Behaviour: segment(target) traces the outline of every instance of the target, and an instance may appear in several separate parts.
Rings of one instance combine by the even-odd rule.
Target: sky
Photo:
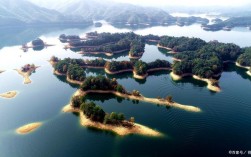
[[[137,4],[145,5],[150,6],[162,6],[164,5],[169,6],[167,5],[174,6],[242,6],[246,4],[250,4],[251,2],[250,0],[113,0],[113,1],[126,3]]]
[[[235,7],[243,6],[247,5],[248,3],[250,7],[251,1],[251,0],[107,0],[109,1],[113,1],[118,2],[127,3],[144,6],[161,7],[175,6],[184,7],[197,7],[204,6],[208,7],[212,6],[227,7],[232,7],[237,6]],[[41,6],[48,6],[56,4],[63,4],[68,3],[74,1],[85,1],[83,0],[27,0],[33,2]],[[97,1],[103,2],[106,0],[94,0]],[[85,0],[88,1],[93,1],[91,0]]]

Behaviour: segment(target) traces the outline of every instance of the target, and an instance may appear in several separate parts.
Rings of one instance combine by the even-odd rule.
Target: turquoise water
[[[75,58],[93,59],[100,56],[83,56],[69,50],[65,51],[62,44],[57,39],[60,34],[79,34],[83,36],[86,32],[97,30],[99,32],[123,32],[132,30],[115,28],[109,25],[105,25],[100,28],[89,27],[85,28],[36,28],[0,30],[4,34],[0,36],[1,41],[0,48],[0,69],[8,70],[0,75],[0,93],[15,89],[20,92],[15,99],[0,99],[0,157],[53,157],[58,156],[66,157],[70,156],[74,157],[105,156],[110,157],[131,156],[135,157],[156,156],[227,156],[229,150],[247,150],[251,149],[250,123],[251,119],[251,99],[250,95],[251,87],[251,77],[247,76],[244,70],[229,64],[220,78],[220,85],[223,91],[219,93],[210,92],[206,87],[205,83],[188,78],[177,82],[172,81],[168,72],[153,72],[146,80],[135,80],[130,73],[121,75],[107,76],[116,79],[129,91],[136,89],[148,97],[152,97],[172,95],[176,102],[197,106],[202,109],[202,113],[193,113],[173,108],[168,108],[142,102],[134,102],[109,95],[89,95],[89,99],[102,106],[106,112],[124,112],[127,118],[134,116],[137,122],[155,129],[165,134],[165,137],[157,138],[134,135],[121,137],[109,132],[92,129],[80,126],[78,115],[70,113],[61,113],[62,107],[68,103],[72,94],[77,90],[78,86],[67,83],[64,77],[55,76],[52,72],[52,68],[48,61],[52,55],[62,58],[68,57]],[[199,37],[207,41],[215,39],[224,42],[233,42],[241,46],[250,46],[251,32],[238,29],[228,32],[221,31],[217,32],[204,32],[197,24],[187,27],[172,26],[168,27],[157,27],[135,30],[136,33],[149,34]],[[164,51],[160,51],[155,45],[146,45],[146,51],[142,59],[146,62],[150,62],[156,59],[164,59],[172,61],[171,56]],[[57,45],[36,52],[31,49],[27,52],[20,50],[20,45],[38,37],[44,39],[47,43]],[[14,69],[28,63],[33,63],[40,66],[31,76],[32,84],[23,85],[23,79]],[[25,124],[40,121],[44,124],[33,133],[21,136],[15,133],[15,129]],[[113,57],[103,57],[108,60],[129,60],[126,51],[125,54]],[[86,69],[88,75],[106,75],[103,70]]]

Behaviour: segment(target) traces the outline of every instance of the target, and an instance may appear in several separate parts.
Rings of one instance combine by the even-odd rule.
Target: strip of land
[[[162,46],[158,44],[157,43],[157,47],[162,48],[168,50],[170,50],[166,53],[172,54],[176,54],[178,52],[176,52],[171,48]]]
[[[248,70],[251,68],[248,66],[243,66],[241,65],[237,62],[235,62],[235,65],[239,67],[244,68]]]
[[[0,97],[6,98],[10,99],[16,97],[16,95],[19,93],[16,91],[8,91],[8,92],[0,94]]]
[[[30,133],[34,131],[42,125],[42,123],[40,122],[37,122],[33,123],[27,124],[23,126],[22,126],[17,129],[16,130],[17,133],[20,134],[26,134]]]
[[[162,99],[153,98],[149,98],[142,96],[136,96],[127,94],[123,94],[115,91],[109,90],[93,90],[83,91],[79,90],[73,95],[76,96],[84,96],[90,93],[110,94],[113,94],[119,97],[126,98],[133,100],[137,100],[160,105],[174,107],[180,109],[181,109],[192,112],[201,112],[201,109],[197,107],[188,105],[184,105],[174,102],[170,102],[166,100]]]
[[[178,81],[176,80],[181,80],[183,77],[192,76],[194,79],[203,81],[207,83],[207,88],[212,91],[216,92],[220,92],[221,91],[220,87],[212,85],[212,81],[210,79],[202,78],[198,76],[194,75],[191,73],[186,73],[182,75],[177,75],[172,72],[171,73],[170,75],[173,80]]]

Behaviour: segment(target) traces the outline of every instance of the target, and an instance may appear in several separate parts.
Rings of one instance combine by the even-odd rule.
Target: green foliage
[[[65,60],[62,60],[58,61],[55,65],[55,70],[59,71],[58,72],[66,74],[66,73],[68,69],[69,63]]]
[[[104,124],[119,124],[126,119],[125,118],[125,117],[123,113],[119,113],[113,112],[110,114],[106,114],[104,118]]]
[[[80,81],[84,81],[85,77],[85,72],[79,65],[75,64],[71,64],[68,69],[67,74],[67,75],[70,79]]]
[[[81,84],[80,89],[84,91],[89,90],[109,90],[116,91],[124,93],[126,92],[124,88],[122,87],[124,86],[119,85],[116,80],[117,79],[110,79],[100,75],[95,77],[94,76],[90,76],[86,78],[82,85]]]
[[[176,37],[164,36],[160,39],[159,43],[161,46],[168,47],[172,49],[177,52],[190,51],[198,50],[199,49],[205,45],[206,45],[206,42],[204,40],[197,38],[180,37]]]
[[[73,98],[72,96],[71,103],[72,104],[74,108],[80,108],[80,107],[83,102],[85,102],[85,98],[80,96],[74,96]]]
[[[244,51],[244,53],[239,56],[237,60],[238,63],[243,66],[251,66],[251,47],[247,47],[243,49]]]
[[[168,61],[164,60],[156,59],[158,60],[148,63],[147,62],[147,67],[148,69],[159,68],[171,68],[171,65]]]
[[[184,60],[186,61],[179,62],[175,62],[173,66],[173,72],[178,75],[182,75],[186,73],[191,73],[192,71],[192,62],[188,60]]]
[[[215,41],[211,41],[213,42],[210,42],[198,51],[200,52],[198,53],[203,53],[214,52],[219,55],[220,59],[223,61],[235,61],[242,52],[240,47],[232,43],[222,43]]]
[[[173,102],[173,97],[169,95],[169,96],[166,97],[166,100],[169,102]]]
[[[132,93],[133,96],[141,96],[140,92],[136,90],[133,90]]]
[[[87,117],[88,118],[89,118],[94,121],[102,122],[104,121],[105,113],[103,110],[100,106],[95,106],[97,105],[93,102],[85,102],[81,104],[81,108],[83,112]]]
[[[106,62],[105,67],[106,68],[110,71],[115,72],[113,71],[117,71],[129,69],[133,69],[133,66],[131,62],[129,61],[112,61],[110,62]]]
[[[84,61],[84,65],[87,66],[91,66],[102,67],[106,64],[106,60],[105,60],[102,58],[98,58],[93,60],[88,60],[88,59]]]
[[[141,56],[144,51],[145,47],[145,43],[140,39],[134,39],[131,43],[130,47],[131,45],[131,47],[129,52],[131,56],[136,57],[137,57]]]
[[[144,62],[140,60],[138,62],[137,60],[135,64],[134,65],[134,72],[135,70],[136,74],[141,75],[145,75],[147,72],[148,66],[147,68],[147,63]]]

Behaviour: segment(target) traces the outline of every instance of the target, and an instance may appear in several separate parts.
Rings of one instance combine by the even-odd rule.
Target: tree
[[[169,96],[166,97],[166,100],[169,102],[173,102],[172,98],[173,97],[169,95]]]
[[[134,117],[130,117],[130,120],[128,120],[132,123],[135,123],[135,118]]]

